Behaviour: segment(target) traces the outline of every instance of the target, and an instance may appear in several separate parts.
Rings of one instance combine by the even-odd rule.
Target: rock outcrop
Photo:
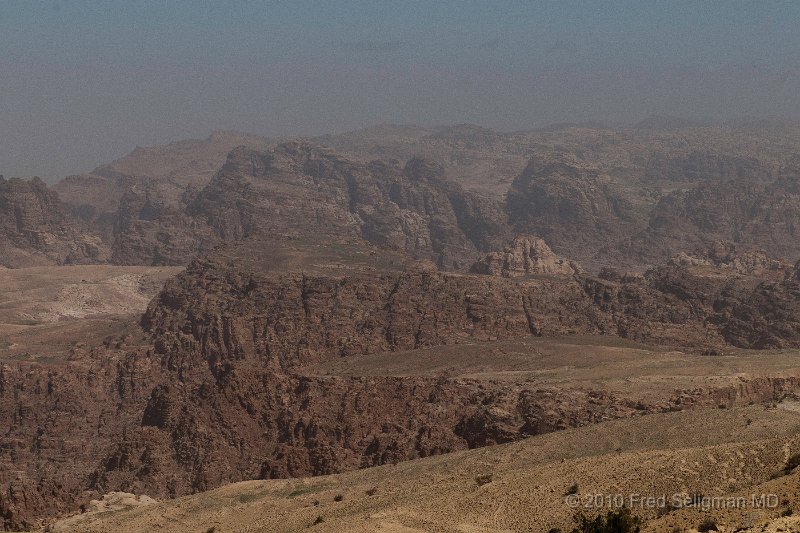
[[[770,279],[781,280],[791,273],[792,269],[791,265],[785,261],[769,256],[764,250],[751,246],[739,245],[728,242],[716,242],[707,248],[695,253],[680,252],[669,261],[673,264],[688,268],[695,267],[711,267],[735,275],[741,275],[756,276]]]
[[[506,277],[516,277],[530,275],[573,275],[579,271],[579,267],[574,263],[553,253],[543,239],[531,236],[518,236],[513,240],[512,244],[502,252],[491,252],[471,266],[470,273],[483,274]]]

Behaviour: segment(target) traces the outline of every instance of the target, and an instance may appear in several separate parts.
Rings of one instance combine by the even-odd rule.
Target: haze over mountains
[[[413,257],[430,259],[447,269],[464,270],[479,253],[494,250],[515,234],[532,234],[542,237],[558,252],[592,267],[613,264],[638,269],[664,261],[684,249],[699,250],[719,240],[754,246],[791,261],[800,258],[795,239],[798,126],[792,123],[755,122],[726,127],[652,128],[659,119],[651,118],[636,130],[572,127],[506,135],[467,124],[433,131],[421,128],[388,126],[290,143],[221,131],[204,140],[180,142],[136,151],[87,175],[66,177],[46,193],[43,186],[7,181],[6,202],[20,213],[13,234],[6,232],[10,253],[2,259],[5,265],[110,262],[114,264],[185,264],[192,256],[222,240],[241,239],[256,231],[308,232],[320,228],[409,251]],[[55,222],[38,218],[41,213],[61,218],[59,231],[83,233],[82,240],[62,236],[56,250],[46,242]],[[246,163],[257,155],[231,151],[239,145],[256,150],[277,149],[271,163]],[[279,198],[296,216],[275,215],[267,203]],[[250,209],[265,213],[256,227]],[[398,163],[369,164],[377,159],[396,159]]]
[[[356,0],[274,2],[7,0],[0,2],[0,531],[51,533],[284,533],[309,532],[460,533],[800,533],[800,31],[800,3],[778,0],[759,2],[571,2],[455,0],[391,2]]]
[[[528,132],[500,133],[468,124],[436,129],[391,125],[315,139],[269,139],[227,132],[152,148],[139,148],[118,160],[49,187],[40,180],[0,180],[0,257],[4,313],[0,333],[0,397],[3,431],[0,437],[0,509],[5,529],[35,528],[115,490],[164,499],[206,491],[232,482],[332,474],[531,438],[570,428],[652,416],[685,410],[700,419],[723,407],[733,413],[723,429],[730,433],[747,408],[780,406],[790,425],[800,385],[800,240],[796,239],[800,217],[800,125],[760,122],[719,127],[651,118],[629,131],[574,124]],[[669,490],[733,492],[764,483],[799,449],[791,432],[765,443],[769,461],[721,481],[686,469]],[[517,523],[501,512],[486,528],[567,527],[570,514],[550,503]],[[406,517],[388,500],[366,519],[427,530],[425,513]],[[676,445],[624,443],[642,448],[645,470]],[[752,435],[714,440],[723,450],[739,449]],[[112,527],[86,522],[87,532]]]

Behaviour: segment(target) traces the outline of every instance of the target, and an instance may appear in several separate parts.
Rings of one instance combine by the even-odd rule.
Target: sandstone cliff
[[[0,264],[9,267],[95,262],[102,261],[108,254],[99,237],[82,234],[79,222],[68,214],[61,203],[57,194],[47,188],[45,184],[37,178],[28,181],[19,179],[6,180],[0,175]]]

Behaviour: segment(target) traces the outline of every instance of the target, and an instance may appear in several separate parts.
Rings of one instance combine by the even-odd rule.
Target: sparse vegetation
[[[578,513],[574,518],[576,526],[571,533],[637,533],[641,531],[642,520],[631,512],[630,508],[623,508],[616,511],[610,511],[603,515],[599,515],[593,518],[588,517],[582,513]]]
[[[336,502],[340,502],[343,501],[344,497],[342,494],[337,494],[334,498],[335,503]]]
[[[566,490],[565,495],[566,496],[574,495],[578,493],[579,489],[578,485],[576,483],[572,485]]]
[[[314,521],[312,525],[317,525],[322,523],[325,521],[323,517],[320,515],[318,515],[316,519]]]
[[[377,488],[374,488],[374,487],[367,490],[366,493],[369,496],[374,496],[377,492]]]
[[[664,516],[676,510],[676,508],[671,502],[667,502],[663,507],[658,508],[657,513],[656,513],[658,517]]]
[[[263,497],[265,494],[249,493],[239,495],[238,501],[243,504],[249,503],[257,500]]]
[[[718,531],[718,526],[715,520],[711,517],[707,517],[699,524],[697,529],[701,533],[706,533],[714,531]]]
[[[478,486],[482,486],[492,482],[493,476],[492,474],[486,474],[482,475],[476,476],[475,480]]]
[[[788,508],[781,512],[781,517],[785,517],[792,516],[793,514],[793,509],[789,508]]]

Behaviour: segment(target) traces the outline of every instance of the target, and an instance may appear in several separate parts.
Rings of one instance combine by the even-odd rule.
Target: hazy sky
[[[140,146],[208,135],[213,129],[232,129],[268,135],[315,134],[344,131],[381,123],[443,124],[469,122],[504,130],[533,128],[554,122],[592,120],[629,123],[651,114],[720,118],[748,115],[797,115],[800,90],[800,2],[662,2],[409,1],[368,1],[110,0],[0,0],[0,172],[8,176],[38,174],[51,179],[88,170]]]

